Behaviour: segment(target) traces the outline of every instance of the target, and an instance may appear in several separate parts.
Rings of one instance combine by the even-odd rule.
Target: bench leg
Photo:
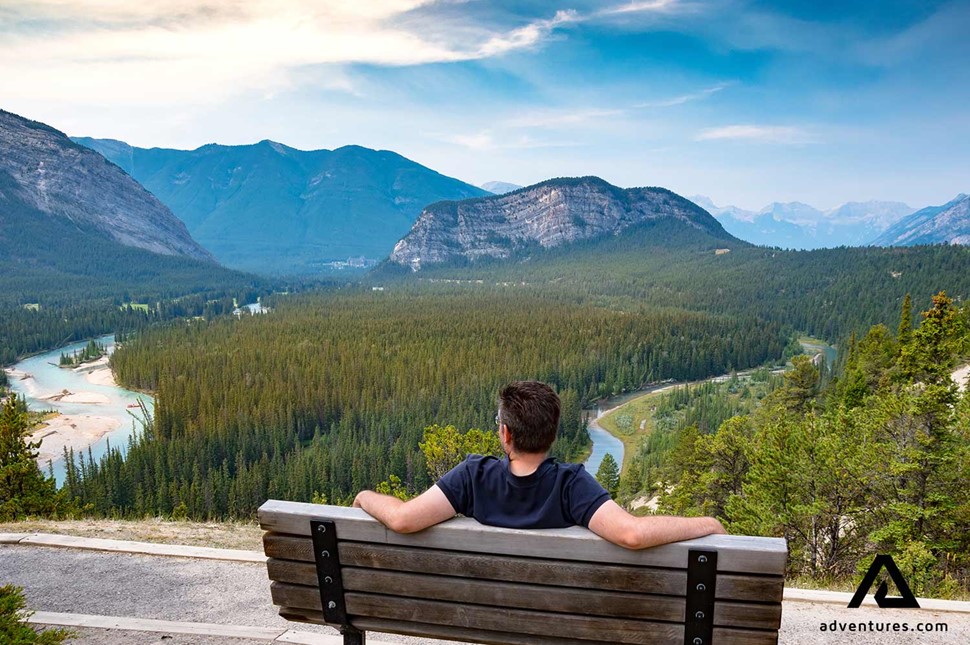
[[[366,645],[366,641],[365,632],[361,631],[349,626],[342,626],[340,631],[344,639],[344,645]]]

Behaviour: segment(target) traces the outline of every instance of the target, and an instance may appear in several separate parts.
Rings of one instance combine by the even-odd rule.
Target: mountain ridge
[[[106,299],[116,304],[133,300],[150,302],[197,293],[225,293],[226,289],[245,291],[257,284],[254,277],[220,267],[208,252],[192,239],[183,223],[143,187],[120,168],[96,152],[72,142],[66,135],[53,127],[0,110],[0,306],[94,303]]]
[[[267,274],[309,274],[334,272],[334,265],[361,256],[375,260],[386,257],[398,240],[405,235],[424,206],[439,200],[483,196],[488,192],[435,171],[390,150],[374,150],[353,144],[330,150],[300,150],[268,139],[236,147],[212,143],[190,150],[135,147],[120,141],[77,137],[76,141],[102,152],[167,204],[197,239],[227,266]]]
[[[552,178],[505,194],[458,201],[444,201],[427,205],[408,234],[398,242],[388,261],[418,271],[423,265],[510,257],[534,247],[546,249],[610,234],[617,234],[634,225],[648,221],[670,219],[726,241],[736,242],[711,215],[695,204],[664,188],[646,187],[623,189],[596,177]]]
[[[63,133],[51,126],[0,110],[0,148],[4,153],[0,158],[0,173],[4,178],[4,188],[0,200],[12,209],[14,204],[26,206],[49,217],[65,219],[74,225],[92,229],[122,245],[166,255],[180,255],[213,263],[213,257],[192,238],[183,223],[146,189],[99,154],[74,143]]]
[[[894,224],[873,240],[872,244],[888,246],[907,246],[944,243],[949,244],[970,245],[970,195],[961,192],[958,196],[941,206],[929,206],[914,213]]]

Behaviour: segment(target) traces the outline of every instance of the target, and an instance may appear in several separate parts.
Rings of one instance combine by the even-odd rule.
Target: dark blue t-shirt
[[[508,459],[476,455],[469,455],[466,460],[444,475],[437,483],[454,508],[456,512],[475,519],[484,524],[510,528],[560,528],[576,525],[587,527],[592,516],[601,505],[610,499],[609,493],[579,464],[560,463],[551,457],[546,459],[533,474],[522,477],[510,473]]]

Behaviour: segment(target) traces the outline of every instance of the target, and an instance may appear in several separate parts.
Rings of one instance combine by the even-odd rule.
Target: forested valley
[[[181,323],[147,330],[115,353],[112,363],[123,383],[157,392],[155,423],[123,455],[117,450],[96,465],[78,455],[78,467],[69,470],[67,489],[71,496],[97,513],[116,515],[170,514],[177,508],[196,518],[247,517],[269,496],[309,501],[316,492],[335,502],[347,502],[361,487],[371,487],[395,475],[412,492],[432,483],[418,445],[426,427],[435,424],[492,430],[498,388],[512,379],[535,378],[555,384],[565,407],[556,454],[565,459],[579,458],[589,445],[580,408],[594,399],[665,378],[696,379],[780,357],[790,335],[779,323],[647,307],[620,309],[512,290],[420,289],[381,292],[345,290],[307,297],[278,299],[271,315]]]
[[[427,456],[443,443],[456,455],[465,446],[490,446],[497,390],[509,380],[533,378],[553,383],[565,407],[555,455],[581,461],[590,447],[581,409],[601,398],[668,379],[695,380],[781,362],[797,353],[796,332],[808,332],[840,346],[841,362],[831,374],[798,357],[784,379],[761,369],[746,401],[723,398],[719,388],[698,387],[684,399],[674,394],[659,407],[666,419],[625,468],[618,492],[621,500],[656,495],[662,512],[717,515],[735,533],[785,536],[792,546],[791,574],[845,580],[873,549],[893,553],[924,591],[946,595],[968,589],[967,498],[958,484],[968,476],[968,403],[941,377],[957,358],[967,356],[968,309],[958,300],[970,292],[970,252],[964,248],[854,249],[790,252],[711,240],[678,244],[676,230],[660,245],[647,227],[625,236],[579,244],[571,252],[534,250],[513,262],[444,267],[410,276],[384,268],[364,283],[274,297],[255,289],[202,294],[131,307],[124,298],[108,303],[11,308],[1,320],[0,332],[21,343],[6,351],[7,360],[67,340],[115,328],[126,340],[111,360],[120,383],[156,394],[156,417],[122,451],[117,445],[98,461],[83,453],[64,455],[70,464],[59,498],[65,513],[120,517],[249,518],[266,498],[349,503],[359,489],[373,487],[404,496],[425,489],[441,471]],[[273,310],[268,316],[228,316],[234,298],[260,296]],[[896,324],[908,292],[916,303],[933,304],[920,324]],[[933,294],[944,288],[958,297],[956,302]]]

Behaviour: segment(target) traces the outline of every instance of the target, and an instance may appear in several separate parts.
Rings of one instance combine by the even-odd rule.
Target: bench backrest
[[[259,510],[273,600],[282,615],[291,620],[437,638],[499,644],[547,644],[640,643],[704,645],[761,644],[777,643],[787,551],[784,539],[735,536],[713,536],[634,552],[608,543],[585,529],[521,530],[488,527],[468,518],[458,518],[412,535],[391,532],[360,509],[269,500]]]

